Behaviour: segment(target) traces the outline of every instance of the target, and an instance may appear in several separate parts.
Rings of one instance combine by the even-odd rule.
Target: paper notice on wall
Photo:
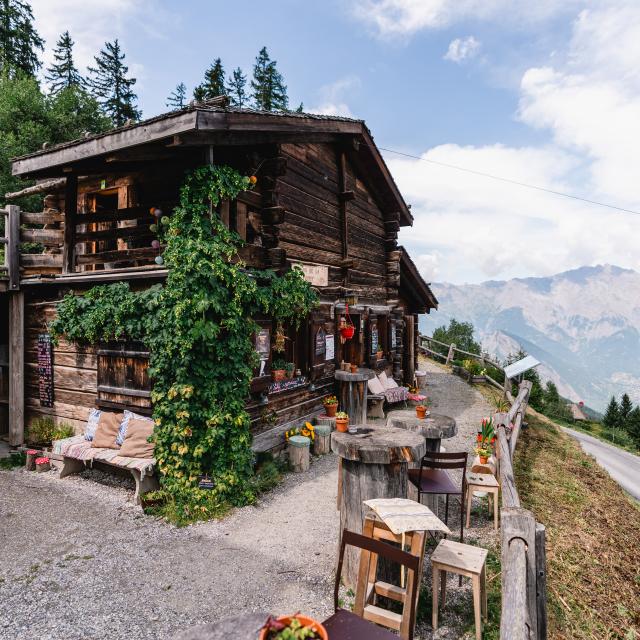
[[[327,334],[325,337],[325,343],[326,347],[325,354],[325,361],[332,361],[335,357],[335,338],[333,334]]]

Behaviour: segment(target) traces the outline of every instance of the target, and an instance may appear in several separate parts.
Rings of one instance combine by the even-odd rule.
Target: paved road
[[[597,461],[621,487],[636,499],[640,501],[640,457],[635,455],[581,432],[568,428],[564,430],[579,441],[584,451],[595,457]]]

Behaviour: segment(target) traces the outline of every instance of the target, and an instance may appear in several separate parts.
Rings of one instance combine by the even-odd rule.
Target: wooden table
[[[431,413],[424,419],[418,419],[414,410],[395,410],[389,412],[387,418],[387,426],[406,429],[419,434],[423,436],[426,440],[427,451],[436,452],[440,450],[441,440],[452,437],[457,434],[457,425],[455,419],[446,415]]]
[[[332,451],[341,458],[341,469],[340,532],[345,528],[361,534],[364,518],[367,508],[363,505],[363,501],[375,498],[407,498],[407,472],[409,464],[420,461],[426,452],[426,442],[424,437],[409,430],[380,425],[370,425],[363,424],[357,425],[358,434],[332,432],[331,443]],[[350,587],[356,587],[358,564],[358,551],[347,547],[344,561],[343,576],[345,584]]]
[[[360,368],[357,373],[352,373],[340,370],[335,371],[334,376],[339,385],[339,402],[340,410],[348,413],[350,424],[365,424],[367,419],[367,396],[368,388],[367,381],[375,376],[374,370]]]

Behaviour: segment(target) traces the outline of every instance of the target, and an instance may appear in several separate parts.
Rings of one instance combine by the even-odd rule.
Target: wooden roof
[[[411,311],[417,313],[429,313],[430,309],[437,309],[438,302],[430,288],[429,284],[425,282],[414,263],[407,252],[402,246],[397,249],[401,252],[400,261],[400,293],[406,298],[409,303]]]
[[[411,225],[413,218],[378,149],[369,130],[363,121],[342,117],[290,112],[275,113],[205,104],[198,104],[103,133],[68,142],[15,158],[12,163],[12,174],[32,179],[55,178],[71,174],[85,175],[107,170],[109,162],[117,161],[123,169],[123,161],[130,160],[132,164],[155,159],[166,161],[178,149],[210,145],[226,146],[286,142],[338,142],[344,145],[350,160],[365,180],[371,185],[387,214],[397,218],[402,226]]]

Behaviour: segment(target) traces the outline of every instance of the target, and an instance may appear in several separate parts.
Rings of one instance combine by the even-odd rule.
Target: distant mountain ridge
[[[517,278],[505,281],[489,281],[472,285],[434,284],[430,285],[439,301],[439,311],[420,318],[420,329],[428,334],[451,318],[473,322],[478,337],[487,351],[502,358],[521,347],[544,363],[539,369],[543,378],[555,381],[562,395],[576,401],[582,400],[601,411],[611,395],[627,392],[635,402],[640,402],[640,274],[632,270],[610,265],[599,265],[579,268],[548,277]]]

